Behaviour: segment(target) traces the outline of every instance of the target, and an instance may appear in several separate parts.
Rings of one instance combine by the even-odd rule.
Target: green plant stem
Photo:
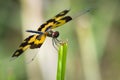
[[[64,80],[65,78],[66,64],[67,50],[67,43],[64,43],[60,45],[58,52],[59,53],[58,56],[58,61],[57,74],[56,80]]]

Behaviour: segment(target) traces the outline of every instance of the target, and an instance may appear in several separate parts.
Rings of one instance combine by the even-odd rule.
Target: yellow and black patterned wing
[[[31,49],[40,48],[44,41],[45,41],[46,35],[44,34],[40,35],[34,34],[36,35],[32,35],[27,38],[22,42],[24,43],[21,43],[21,44],[17,50],[16,50],[12,56],[12,57],[16,57],[20,56],[23,52],[29,48]]]
[[[51,19],[50,19],[41,25],[38,29],[38,31],[45,32],[50,29],[52,29],[62,25],[66,23],[71,20],[72,20],[72,17],[68,16],[64,16],[69,12],[69,10],[65,10],[61,12]]]
[[[73,19],[69,16],[66,16],[57,21],[56,22],[51,28],[52,29],[53,29],[62,25],[72,20]]]

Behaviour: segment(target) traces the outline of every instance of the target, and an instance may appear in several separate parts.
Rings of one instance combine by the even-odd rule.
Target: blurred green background
[[[40,13],[42,13],[42,19],[43,17],[45,21],[61,11],[65,9],[71,9],[69,15],[74,15],[87,8],[92,7],[96,9],[76,19],[75,19],[69,23],[66,24],[59,28],[55,29],[56,30],[60,31],[60,39],[64,39],[62,40],[68,39],[69,42],[68,57],[67,61],[66,80],[120,80],[120,49],[120,35],[119,37],[120,31],[120,1],[118,0],[34,0],[37,4],[38,5],[37,1],[42,2],[39,4],[42,4],[40,9],[42,9]],[[17,61],[9,61],[11,57],[11,56],[21,42],[22,40],[22,30],[26,31],[25,30],[22,26],[23,18],[22,20],[21,14],[23,10],[21,9],[26,8],[31,9],[31,6],[27,7],[26,3],[33,2],[30,0],[0,0],[0,80],[44,80],[43,78],[39,79],[33,79],[32,77],[28,76],[29,71],[27,69],[24,57],[23,55],[20,59],[17,59]],[[43,76],[42,72],[39,72],[41,77]]]

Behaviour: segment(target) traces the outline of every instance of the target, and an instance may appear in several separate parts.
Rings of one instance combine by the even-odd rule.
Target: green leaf
[[[67,50],[67,46],[68,48],[67,43],[63,43],[59,46],[58,55],[58,62],[57,73],[56,80],[64,80],[65,78],[66,64]]]

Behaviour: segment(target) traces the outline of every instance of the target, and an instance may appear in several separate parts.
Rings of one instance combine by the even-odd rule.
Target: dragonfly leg
[[[58,48],[61,43],[61,41],[56,38],[52,38],[52,42],[53,46],[57,51],[58,49]]]
[[[52,39],[52,43],[54,48],[58,51],[58,45],[56,45],[56,41],[53,37]]]

